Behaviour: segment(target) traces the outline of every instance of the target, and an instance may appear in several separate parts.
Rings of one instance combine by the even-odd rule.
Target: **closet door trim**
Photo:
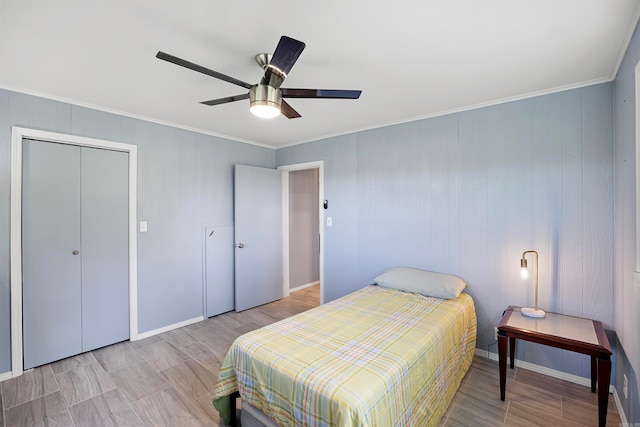
[[[129,153],[129,186],[128,190],[129,204],[129,304],[130,326],[130,341],[138,340],[137,284],[137,146],[133,145],[104,140],[50,132],[13,126],[12,131],[11,160],[11,196],[10,200],[11,210],[10,250],[11,256],[11,328],[12,378],[23,374],[22,297],[22,154],[23,139],[33,139],[48,142],[111,150]]]

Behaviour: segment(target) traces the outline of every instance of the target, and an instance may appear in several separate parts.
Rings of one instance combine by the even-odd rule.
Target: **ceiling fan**
[[[305,47],[305,43],[283,35],[280,39],[275,51],[272,55],[264,53],[256,55],[256,61],[265,71],[260,83],[253,85],[218,72],[163,52],[159,51],[155,57],[225,81],[248,89],[248,93],[200,102],[206,105],[212,106],[246,99],[250,99],[250,111],[259,117],[270,118],[281,114],[290,119],[301,117],[299,113],[288,104],[283,98],[313,98],[336,99],[358,99],[361,94],[361,90],[290,89],[280,87]]]

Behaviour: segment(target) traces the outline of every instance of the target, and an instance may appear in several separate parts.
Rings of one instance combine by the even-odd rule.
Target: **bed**
[[[235,398],[241,395],[243,407],[249,408],[248,418],[260,420],[263,415],[278,426],[424,426],[437,425],[448,407],[473,359],[476,337],[476,319],[474,303],[469,295],[461,291],[465,283],[446,299],[436,292],[424,291],[422,270],[417,270],[419,279],[389,284],[377,277],[376,283],[324,305],[243,335],[234,342],[224,360],[213,393],[213,403],[226,425],[235,422]],[[462,280],[455,276],[443,275],[448,282],[450,277]]]

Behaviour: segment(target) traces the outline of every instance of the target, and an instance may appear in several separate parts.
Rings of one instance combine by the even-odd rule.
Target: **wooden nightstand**
[[[611,349],[601,322],[593,320],[547,312],[546,317],[539,319],[523,316],[520,312],[520,307],[509,306],[504,313],[498,328],[498,340],[501,401],[505,399],[507,352],[507,348],[509,344],[510,356],[510,368],[514,368],[515,345],[516,339],[520,339],[563,349],[585,354],[591,356],[591,391],[595,393],[597,383],[599,426],[604,427],[606,423],[607,410],[611,368]]]

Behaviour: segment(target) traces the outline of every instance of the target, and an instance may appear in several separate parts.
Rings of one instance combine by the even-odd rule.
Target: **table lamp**
[[[543,310],[538,310],[538,252],[534,250],[528,250],[523,252],[521,260],[521,275],[524,279],[528,278],[527,263],[526,254],[531,253],[535,254],[535,308],[526,307],[521,309],[521,313],[526,316],[536,318],[544,318],[546,314]]]

